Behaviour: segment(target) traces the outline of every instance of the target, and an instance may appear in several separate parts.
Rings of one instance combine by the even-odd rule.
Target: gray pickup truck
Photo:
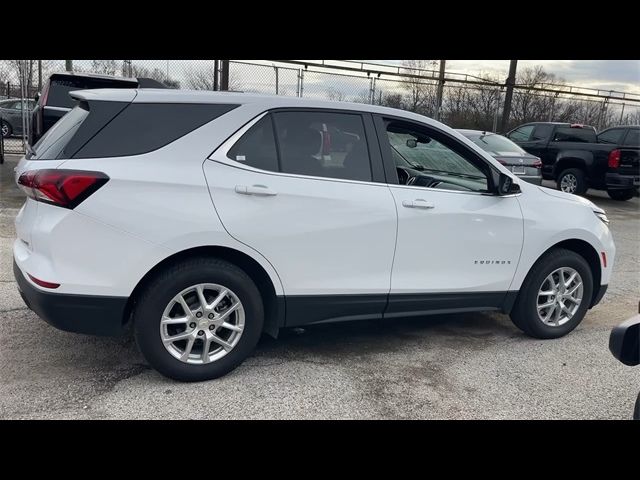
[[[562,191],[575,194],[584,194],[588,188],[606,190],[613,200],[628,200],[637,194],[640,183],[640,126],[624,126],[610,128],[597,134],[594,128],[589,126],[555,122],[534,122],[521,125],[507,133],[507,137],[531,154],[540,158],[542,162],[542,178],[555,180]]]

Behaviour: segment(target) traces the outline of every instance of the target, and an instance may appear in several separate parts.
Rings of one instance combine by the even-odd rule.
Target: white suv
[[[16,180],[28,197],[16,220],[15,275],[25,302],[44,320],[65,331],[109,335],[124,333],[132,326],[139,347],[151,365],[168,377],[191,381],[219,377],[239,365],[251,352],[263,332],[276,336],[280,328],[332,321],[406,317],[440,313],[496,310],[510,314],[517,327],[537,338],[557,338],[570,332],[603,296],[611,276],[615,249],[605,212],[583,198],[521,182],[491,156],[453,129],[423,116],[394,109],[361,104],[230,93],[116,89],[71,92],[80,103],[39,141],[16,168]]]

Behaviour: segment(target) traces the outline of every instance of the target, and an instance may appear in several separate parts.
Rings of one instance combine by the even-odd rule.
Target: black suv
[[[63,116],[75,106],[76,102],[67,94],[71,91],[88,89],[109,88],[168,88],[163,83],[149,78],[130,78],[84,73],[65,72],[52,74],[44,86],[42,92],[36,97],[37,103],[32,113],[30,129],[29,144],[34,145],[45,132],[50,128]]]

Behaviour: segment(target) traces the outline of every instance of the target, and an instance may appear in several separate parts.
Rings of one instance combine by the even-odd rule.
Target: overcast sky
[[[636,93],[640,93],[640,60],[518,60],[518,69],[530,66],[541,65],[544,69],[571,84],[584,87],[608,90],[616,90]],[[477,75],[481,73],[494,73],[506,79],[510,60],[447,60],[446,67],[447,71]],[[402,60],[382,60],[374,62],[400,64]]]

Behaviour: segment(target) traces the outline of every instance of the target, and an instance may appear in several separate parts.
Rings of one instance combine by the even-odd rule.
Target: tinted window
[[[270,115],[266,115],[248,130],[233,146],[228,153],[228,158],[252,167],[272,171],[278,171],[278,162],[272,121]]]
[[[472,141],[486,151],[494,155],[523,155],[527,153],[512,141],[500,135],[489,133],[488,134],[469,137]]]
[[[620,143],[621,136],[624,131],[623,129],[610,129],[600,133],[597,137],[599,143],[617,144]]]
[[[160,148],[170,143],[238,106],[237,105],[219,104],[174,104],[162,103],[158,104],[132,103],[103,128],[76,153],[72,158],[82,158],[127,156],[143,154]]]
[[[595,143],[597,142],[596,132],[589,128],[584,128],[570,127],[566,127],[558,127],[554,134],[553,141],[559,142],[563,141],[566,142],[572,142]]]
[[[362,117],[357,114],[305,111],[307,112],[279,112],[274,114],[274,119],[279,147],[281,172],[287,173],[366,181],[372,180],[370,161]]]
[[[520,127],[513,131],[509,134],[509,138],[515,141],[528,141],[531,134],[534,128],[533,124]]]
[[[50,85],[46,105],[51,106],[72,108],[77,102],[69,96],[69,92],[77,90],[87,89],[110,88],[136,88],[138,83],[124,80],[114,80],[84,77],[71,77],[65,76],[59,77],[53,76]]]
[[[624,142],[624,145],[629,146],[640,146],[640,129],[630,129],[628,132]]]
[[[390,122],[387,126],[387,135],[396,164],[402,170],[410,169],[414,181],[413,185],[440,189],[485,192],[489,190],[487,177],[481,169],[462,155],[424,132],[419,131],[412,125],[399,122]],[[401,183],[410,178],[398,171]]]
[[[34,146],[35,157],[29,159],[46,160],[56,159],[60,153],[75,134],[80,126],[89,114],[86,103],[82,102],[66,114],[50,129],[46,133]]]
[[[554,126],[546,124],[540,124],[535,126],[531,140],[544,140],[548,139]]]

